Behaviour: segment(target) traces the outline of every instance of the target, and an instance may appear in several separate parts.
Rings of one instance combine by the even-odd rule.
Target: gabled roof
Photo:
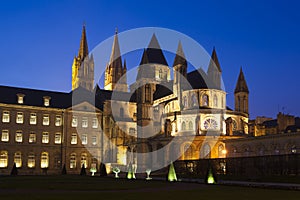
[[[173,81],[172,81],[165,83],[165,85],[157,84],[156,86],[156,90],[153,95],[153,99],[156,100],[169,95],[173,94]]]
[[[242,70],[242,66],[240,69],[240,71],[237,83],[235,89],[234,93],[243,92],[249,93],[248,87],[245,79],[244,74]]]
[[[17,94],[21,94],[25,95],[23,104],[19,104],[22,105],[44,107],[44,97],[50,97],[50,105],[47,107],[56,108],[66,108],[71,106],[72,104],[71,93],[58,92],[39,90],[23,88],[12,87],[6,86],[0,86],[0,103],[11,104],[18,104],[17,99]]]

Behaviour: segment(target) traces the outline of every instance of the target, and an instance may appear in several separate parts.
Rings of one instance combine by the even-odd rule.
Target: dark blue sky
[[[134,28],[151,26],[168,28],[184,33],[197,41],[210,53],[215,45],[223,73],[223,78],[228,96],[227,101],[229,106],[233,107],[233,93],[241,65],[244,71],[250,92],[250,112],[251,118],[262,115],[275,117],[278,111],[300,116],[300,94],[299,90],[300,58],[300,1],[185,1],[180,0],[166,1],[161,0],[143,1],[81,1],[77,0],[61,1],[27,1],[1,1],[0,12],[1,31],[0,36],[0,58],[1,62],[0,85],[4,85],[60,91],[71,91],[71,66],[74,55],[78,52],[82,23],[86,22],[89,47],[91,49],[99,43],[114,34],[115,27],[122,31]]]

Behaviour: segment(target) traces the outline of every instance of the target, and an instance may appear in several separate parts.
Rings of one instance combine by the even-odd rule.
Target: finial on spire
[[[115,34],[118,34],[118,28],[116,26],[115,30]]]

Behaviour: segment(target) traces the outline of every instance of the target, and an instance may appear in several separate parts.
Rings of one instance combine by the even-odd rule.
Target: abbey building
[[[89,54],[85,25],[82,30],[78,55],[74,57],[72,68],[72,90],[68,93],[37,90],[4,86],[0,86],[0,134],[0,174],[9,174],[14,163],[18,169],[20,174],[59,174],[65,165],[67,173],[78,174],[82,166],[88,169],[95,168],[99,171],[100,163],[125,167],[130,163],[143,170],[147,168],[157,169],[162,165],[178,160],[186,160],[216,158],[223,158],[227,155],[226,141],[248,137],[249,91],[242,68],[239,73],[235,89],[235,106],[232,110],[226,106],[226,93],[221,86],[222,69],[215,48],[213,49],[207,71],[200,69],[188,71],[188,63],[185,57],[184,47],[179,40],[173,63],[168,63],[163,52],[160,47],[159,38],[154,34],[149,40],[149,44],[140,57],[136,58],[140,63],[134,84],[128,85],[126,75],[127,69],[126,62],[120,51],[121,42],[116,31],[112,46],[110,60],[105,67],[104,88],[94,85],[94,55]],[[144,156],[138,156],[144,153],[150,153]]]

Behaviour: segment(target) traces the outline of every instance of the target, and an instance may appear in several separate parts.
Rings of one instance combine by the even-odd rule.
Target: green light
[[[177,178],[175,170],[173,163],[171,163],[169,168],[168,177],[168,181],[172,181],[170,182],[174,181],[177,181]]]
[[[209,169],[207,180],[207,184],[215,184],[216,183],[212,172],[212,169]]]

